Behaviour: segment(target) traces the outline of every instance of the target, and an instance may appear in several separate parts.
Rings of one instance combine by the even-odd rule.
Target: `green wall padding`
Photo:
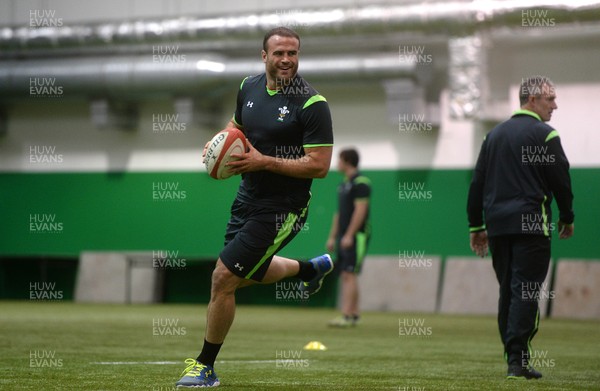
[[[215,259],[221,249],[230,206],[239,183],[239,177],[219,182],[200,172],[174,172],[142,173],[0,173],[0,256],[51,256],[78,257],[81,251],[147,251],[163,249],[179,252],[179,257]],[[465,208],[471,170],[429,170],[364,171],[373,180],[372,213],[373,235],[368,253],[397,255],[399,251],[423,251],[445,257],[451,255],[470,255]],[[600,258],[597,240],[600,211],[596,204],[600,196],[600,169],[571,169],[574,187],[576,222],[575,236],[567,241],[554,241],[553,258]],[[339,173],[331,172],[326,179],[314,180],[308,225],[280,255],[307,259],[322,252],[336,204],[336,186],[342,179]],[[416,183],[427,196],[419,199],[399,199],[399,182],[411,187]],[[31,216],[55,220],[49,232],[30,232]],[[153,200],[153,185],[159,182],[167,186],[178,199]]]

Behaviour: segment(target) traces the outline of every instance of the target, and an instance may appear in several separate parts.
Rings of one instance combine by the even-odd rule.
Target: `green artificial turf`
[[[223,390],[345,390],[589,390],[600,389],[600,322],[544,319],[532,346],[538,356],[535,367],[545,375],[542,380],[510,381],[504,378],[506,370],[494,317],[395,313],[365,313],[360,326],[350,329],[329,329],[325,323],[338,314],[330,309],[247,306],[238,308],[236,319],[215,366]],[[112,390],[171,391],[185,366],[184,359],[198,355],[203,337],[206,306],[197,305],[99,305],[33,301],[29,302],[0,302],[0,390]],[[307,351],[302,348],[310,341],[320,341],[327,347],[327,351]]]

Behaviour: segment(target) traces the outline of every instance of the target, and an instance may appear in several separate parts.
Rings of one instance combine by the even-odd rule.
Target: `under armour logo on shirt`
[[[244,267],[239,264],[240,263],[237,263],[233,266],[236,268],[240,270],[241,271],[242,271]]]
[[[248,107],[252,108],[254,103],[255,102],[249,101],[247,103],[247,107]]]

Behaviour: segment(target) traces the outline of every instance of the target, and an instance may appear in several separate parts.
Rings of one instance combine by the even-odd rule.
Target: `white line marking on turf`
[[[279,363],[283,362],[287,363],[296,362],[309,362],[309,360],[291,359],[280,359],[278,360],[228,360],[216,361],[216,363],[221,364],[230,364],[228,363],[237,364],[252,364],[273,363]],[[310,360],[313,361],[317,361],[315,360]]]
[[[182,362],[176,361],[151,361],[141,362],[131,361],[129,362],[125,361],[121,361],[119,362],[91,362],[88,364],[99,365],[168,365],[179,364]]]
[[[172,365],[181,364],[184,362],[182,361],[126,361],[106,362],[91,362],[88,364],[97,365]],[[275,363],[283,361],[287,363],[296,362],[308,362],[308,360],[299,360],[288,359],[284,360],[224,360],[216,361],[217,364],[254,364]],[[316,361],[315,359],[310,361]]]

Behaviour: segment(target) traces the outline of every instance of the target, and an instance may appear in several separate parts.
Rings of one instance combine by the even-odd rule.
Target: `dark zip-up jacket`
[[[551,217],[551,201],[555,197],[560,214],[560,221],[566,224],[574,223],[574,214],[572,208],[573,197],[569,172],[569,163],[561,145],[558,132],[543,122],[536,113],[526,110],[517,110],[511,118],[492,129],[483,141],[469,191],[467,209],[470,231],[475,232],[487,229],[488,236],[515,234],[533,234],[549,236],[555,227]]]

